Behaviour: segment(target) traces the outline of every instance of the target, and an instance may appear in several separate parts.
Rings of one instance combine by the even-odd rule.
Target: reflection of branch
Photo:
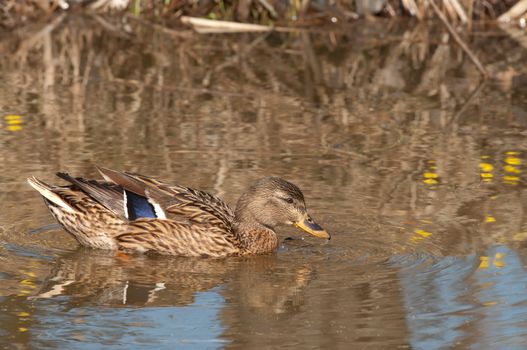
[[[245,53],[246,54],[268,37],[269,32],[268,32],[258,37],[249,44],[243,49],[242,49],[236,54],[230,57],[224,62],[218,65],[213,69],[208,71],[202,81],[203,86],[209,87],[212,73],[220,71],[225,68],[233,65],[237,63]]]
[[[224,196],[225,192],[223,189],[225,179],[229,168],[227,164],[227,160],[229,156],[230,152],[228,152],[225,157],[221,157],[219,160],[219,168],[218,170],[216,179],[214,183],[213,187],[217,196],[222,197]]]
[[[370,156],[355,151],[347,150],[335,147],[335,146],[328,145],[324,145],[325,151],[327,152],[331,152],[342,155],[348,156],[358,160],[368,160]]]
[[[44,50],[43,54],[44,72],[44,88],[46,89],[50,87],[54,84],[55,72],[55,66],[53,58],[52,42],[51,31],[46,31],[44,37],[43,35],[42,39]]]
[[[147,26],[161,33],[175,37],[189,38],[193,35],[192,31],[188,30],[180,30],[182,29],[174,30],[166,27],[149,21],[139,17],[129,14],[125,14],[126,18],[137,22],[145,26]]]
[[[447,128],[454,123],[455,123],[461,114],[464,113],[467,108],[479,94],[485,85],[485,81],[482,81],[470,95],[468,99],[467,100],[457,112],[452,117],[448,123],[445,128]]]
[[[311,41],[311,37],[309,33],[303,32],[301,35],[302,50],[304,54],[304,61],[306,65],[306,76],[309,78],[310,71],[313,75],[313,81],[306,82],[306,89],[312,90],[321,82],[322,78],[318,55],[316,53]],[[309,95],[314,95],[313,93]]]
[[[126,32],[109,22],[100,16],[96,14],[91,14],[91,17],[95,20],[104,28],[109,32],[111,32],[119,36],[125,37],[130,36]]]
[[[54,20],[47,24],[41,29],[37,32],[32,34],[31,36],[26,39],[22,41],[15,55],[27,50],[33,46],[40,40],[44,37],[50,33],[63,21],[67,14],[62,14],[54,19]]]
[[[477,57],[459,36],[441,11],[437,6],[433,0],[429,2],[433,9],[436,14],[446,27],[449,32],[453,37],[458,44],[465,52],[473,62],[481,73],[485,79],[489,76],[487,72]]]

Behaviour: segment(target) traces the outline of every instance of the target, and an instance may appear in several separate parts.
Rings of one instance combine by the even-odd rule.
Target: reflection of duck
[[[138,174],[117,172],[109,169],[99,169],[106,182],[76,178],[63,173],[56,174],[73,185],[67,186],[51,186],[35,178],[28,179],[29,184],[43,195],[52,214],[82,245],[95,248],[129,250],[143,252],[150,251],[165,254],[187,256],[219,256],[261,254],[273,251],[277,246],[276,226],[283,224],[294,225],[317,237],[330,238],[329,234],[313,221],[307,213],[303,195],[297,186],[280,178],[270,177],[260,179],[241,196],[234,212],[220,199],[207,193],[178,185],[173,186],[152,178]]]
[[[237,295],[237,300],[243,300],[237,309],[237,312],[248,313],[255,313],[264,318],[274,318],[278,315],[282,315],[286,316],[299,311],[300,306],[304,304],[304,294],[306,287],[317,275],[309,266],[301,264],[296,264],[292,261],[265,261],[266,257],[262,257],[261,260],[253,260],[245,262],[246,266],[238,272],[239,277],[224,286],[225,291],[223,295],[233,294]]]
[[[281,314],[295,312],[297,306],[302,304],[304,290],[313,275],[311,269],[307,266],[290,261],[285,262],[272,255],[247,258],[222,259],[172,258],[149,256],[133,256],[134,264],[121,260],[110,253],[82,248],[72,253],[58,257],[57,263],[40,289],[32,298],[41,299],[60,297],[68,297],[75,306],[85,304],[90,305],[135,306],[188,306],[195,301],[196,293],[210,291],[219,286],[218,292],[227,300],[237,305],[242,304],[260,314]]]
[[[92,303],[107,305],[140,306],[184,306],[194,303],[195,293],[207,291],[224,283],[230,269],[229,260],[222,259],[172,258],[158,258],[154,256],[137,256],[133,258],[133,265],[129,261],[117,258],[111,253],[81,248],[71,254],[67,254],[60,257],[50,275],[43,284],[35,298],[52,298],[60,296],[69,296],[75,304]]]

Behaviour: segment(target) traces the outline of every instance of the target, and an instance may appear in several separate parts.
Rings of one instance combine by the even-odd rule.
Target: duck
[[[52,216],[83,246],[120,252],[155,253],[165,255],[196,257],[219,257],[258,255],[272,253],[277,249],[278,239],[276,228],[282,225],[292,225],[318,238],[331,239],[331,235],[325,230],[308,214],[303,193],[296,185],[282,178],[272,176],[258,179],[241,195],[234,209],[228,206],[222,199],[207,192],[180,185],[173,185],[155,178],[131,172],[122,172],[100,167],[96,167],[104,180],[97,180],[74,177],[64,172],[57,172],[57,176],[66,181],[69,185],[50,185],[34,176],[27,179],[30,186],[41,194]]]

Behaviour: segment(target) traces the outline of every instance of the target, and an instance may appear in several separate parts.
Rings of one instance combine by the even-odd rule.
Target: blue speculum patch
[[[127,208],[128,216],[129,220],[135,220],[139,218],[157,218],[154,208],[151,203],[148,202],[147,198],[141,196],[129,191],[124,191],[127,198]]]

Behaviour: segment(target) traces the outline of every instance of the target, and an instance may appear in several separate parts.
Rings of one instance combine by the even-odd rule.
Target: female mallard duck
[[[95,248],[144,252],[155,252],[168,255],[217,257],[268,253],[274,251],[278,244],[275,227],[282,224],[293,225],[317,237],[330,239],[330,235],[308,215],[303,194],[297,186],[278,177],[268,177],[260,179],[241,196],[234,211],[219,198],[204,192],[178,185],[170,185],[153,178],[137,174],[97,168],[106,181],[87,180],[82,178],[74,178],[63,172],[56,175],[72,184],[68,186],[51,186],[33,177],[28,180],[29,184],[41,194],[54,217],[82,245]]]

